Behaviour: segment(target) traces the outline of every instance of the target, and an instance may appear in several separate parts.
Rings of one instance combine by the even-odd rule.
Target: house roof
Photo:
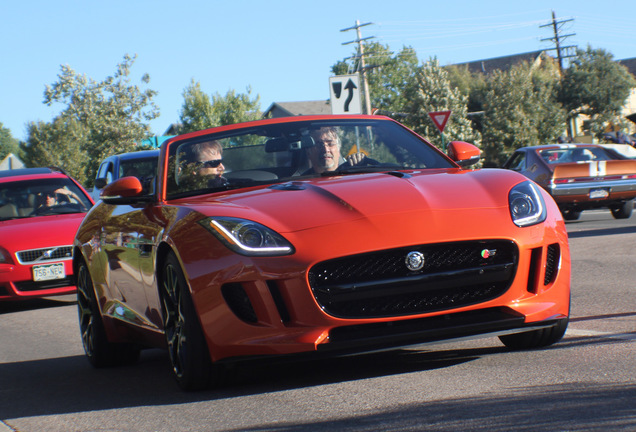
[[[508,70],[513,66],[524,61],[532,63],[538,60],[545,51],[541,50],[539,51],[535,51],[512,55],[481,60],[470,62],[453,64],[452,66],[464,66],[468,67],[469,71],[475,73],[481,73],[488,74],[498,70],[504,71]]]
[[[263,114],[263,118],[275,118],[302,115],[317,115],[332,114],[330,100],[320,100],[318,101],[284,102],[273,102],[270,106]]]
[[[617,62],[622,65],[626,67],[632,75],[636,76],[636,58],[631,58],[627,59],[619,60]]]

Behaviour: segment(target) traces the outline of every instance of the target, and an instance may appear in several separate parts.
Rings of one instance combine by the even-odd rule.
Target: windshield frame
[[[329,175],[353,175],[371,172],[458,168],[456,164],[440,150],[406,127],[388,118],[365,116],[313,116],[284,121],[280,119],[247,123],[239,127],[222,127],[174,138],[164,144],[163,179],[163,194],[169,200],[226,190],[282,183],[295,180],[302,180]],[[341,147],[351,154],[352,141],[363,141],[371,149],[356,147],[368,156],[367,161],[380,162],[375,166],[370,166],[366,169],[337,169],[324,173],[313,174],[301,169],[303,161],[307,156],[300,155],[313,145],[308,138],[311,132],[323,127],[337,127],[341,134]],[[222,162],[227,169],[223,174],[227,181],[185,187],[181,185],[182,173],[186,174],[184,167],[194,156],[186,154],[185,147],[212,141],[222,142]],[[281,165],[273,166],[237,166],[230,156],[244,148],[265,149],[263,154],[275,158]],[[380,150],[384,151],[384,155],[390,162],[371,157]],[[242,140],[252,142],[245,146],[233,144]],[[281,174],[284,168],[289,168],[289,173]],[[263,137],[260,142],[256,137]]]

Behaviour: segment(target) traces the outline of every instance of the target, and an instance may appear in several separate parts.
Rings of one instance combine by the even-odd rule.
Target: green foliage
[[[4,160],[9,154],[13,154],[18,157],[22,159],[22,156],[19,144],[19,141],[12,136],[10,129],[4,127],[0,121],[0,161]]]
[[[614,125],[624,124],[620,111],[636,82],[624,66],[614,62],[611,55],[602,50],[579,51],[577,58],[562,78],[555,59],[544,55],[540,62],[515,66],[508,71],[498,71],[488,75],[470,72],[466,66],[450,66],[441,68],[435,58],[419,66],[415,52],[406,46],[396,56],[386,44],[366,43],[364,48],[372,107],[378,109],[378,113],[394,117],[441,147],[440,135],[427,114],[432,111],[451,110],[452,114],[444,132],[445,143],[451,140],[463,140],[479,144],[482,138],[485,161],[498,164],[505,160],[511,151],[519,147],[554,142],[566,132],[567,120],[582,114],[591,116],[590,127],[598,136],[610,121]],[[353,56],[354,61],[350,64],[343,60],[332,66],[332,72],[337,75],[350,73],[359,70],[359,57]]]
[[[405,111],[406,100],[403,96],[403,90],[412,84],[417,70],[419,61],[415,52],[411,47],[403,47],[401,51],[395,55],[390,51],[388,46],[383,46],[379,44],[369,44],[369,48],[365,49],[365,53],[369,53],[368,67],[370,68],[368,74],[369,92],[371,96],[371,106],[392,113],[401,113]]]
[[[179,132],[184,133],[201,130],[211,127],[215,124],[216,120],[210,97],[201,90],[200,83],[196,82],[192,79],[191,83],[183,92],[184,101],[180,115],[180,127]]]
[[[29,136],[25,150],[25,163],[31,166],[54,163],[64,169],[77,179],[84,179],[86,186],[91,186],[99,163],[103,158],[110,155],[141,149],[137,144],[151,136],[149,122],[159,116],[159,110],[152,100],[157,92],[149,89],[143,90],[137,86],[130,84],[130,70],[137,56],[125,55],[123,60],[117,67],[115,74],[100,82],[78,74],[67,65],[62,65],[58,81],[44,89],[44,103],[50,106],[58,102],[65,106],[58,116],[49,124],[32,122],[29,126]],[[146,73],[142,78],[142,83],[149,84],[149,77]],[[55,156],[59,151],[64,151],[63,155]]]
[[[560,105],[556,102],[557,82],[556,76],[549,80],[549,74],[537,72],[529,64],[520,64],[505,72],[497,71],[493,73],[487,83],[484,99],[483,144],[485,161],[500,165],[517,148],[554,142],[565,129],[565,117]]]
[[[636,87],[636,81],[626,68],[613,60],[613,55],[602,49],[592,49],[589,45],[586,51],[578,50],[576,58],[565,72],[559,99],[567,111],[569,119],[583,113],[591,118],[590,125],[591,130],[598,136],[602,133],[605,123],[618,117],[623,106],[632,88]]]
[[[468,111],[468,115],[472,123],[473,129],[480,133],[482,132],[483,116],[483,104],[486,87],[487,76],[481,73],[473,73],[469,71],[468,66],[462,66],[452,65],[444,68],[448,73],[448,77],[452,86],[458,89],[460,93],[468,97],[467,107]]]
[[[262,115],[260,109],[260,97],[257,95],[251,99],[251,88],[247,88],[247,93],[237,93],[233,90],[229,90],[224,97],[217,92],[211,97],[201,90],[200,83],[193,80],[183,93],[184,101],[180,115],[180,134],[225,125],[260,119]]]
[[[84,185],[88,181],[86,166],[86,161],[88,160],[87,151],[77,143],[87,142],[86,129],[76,119],[70,118],[57,117],[51,123],[37,122],[28,123],[28,144],[23,149],[26,160],[29,166],[54,166],[62,168],[70,175]]]

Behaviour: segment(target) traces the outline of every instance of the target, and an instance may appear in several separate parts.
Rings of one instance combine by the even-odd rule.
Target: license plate
[[[63,279],[65,276],[64,263],[52,263],[54,264],[40,265],[33,266],[33,280],[37,282],[38,281],[45,281],[59,279]]]
[[[606,189],[595,189],[590,191],[589,195],[590,199],[600,199],[607,198],[609,195],[609,191]]]

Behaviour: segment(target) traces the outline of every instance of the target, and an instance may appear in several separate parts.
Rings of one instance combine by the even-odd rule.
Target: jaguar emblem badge
[[[412,251],[407,254],[405,259],[405,263],[407,268],[412,271],[418,271],[422,269],[424,265],[425,261],[424,255],[420,252],[416,251]]]

